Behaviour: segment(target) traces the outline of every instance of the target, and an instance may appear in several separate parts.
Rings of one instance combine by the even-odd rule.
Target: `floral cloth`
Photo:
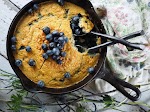
[[[143,44],[150,45],[150,1],[148,0],[91,0],[92,3],[95,9],[98,14],[100,13],[99,10],[104,7],[107,11],[107,15],[106,17],[102,19],[102,21],[106,30],[107,34],[113,35],[117,37],[120,38],[126,35],[140,30],[144,30],[145,34],[145,35],[133,38],[127,41],[134,43],[139,43]],[[115,73],[117,73],[119,78],[124,79],[124,80],[136,85],[139,84],[144,84],[149,82],[150,80],[150,48],[148,45],[143,51],[141,50],[135,50],[137,49],[132,50],[121,44],[116,44],[111,46],[110,46],[106,49],[108,50],[107,54],[107,58],[112,69]],[[101,91],[105,91],[109,89],[114,89],[109,84],[102,80],[96,80],[97,89]],[[114,34],[115,31],[115,35]]]

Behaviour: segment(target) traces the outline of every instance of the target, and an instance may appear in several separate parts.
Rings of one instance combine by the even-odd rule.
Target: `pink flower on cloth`
[[[127,25],[128,19],[127,21],[128,14],[121,11],[125,8],[124,7],[120,7],[118,8],[114,11],[116,17],[122,25],[128,26]]]
[[[112,20],[117,21],[117,23],[127,26],[128,18],[128,13],[123,10],[125,10],[124,7],[116,7],[118,8],[114,8],[113,10],[107,12],[107,15],[108,19]]]
[[[137,31],[143,27],[140,25],[142,25],[141,21],[140,16],[139,14],[135,13],[135,11],[129,8],[126,7],[128,6],[120,6],[118,5],[110,8],[109,6],[107,9],[107,18],[116,34],[118,35],[116,36],[123,36],[132,32]]]

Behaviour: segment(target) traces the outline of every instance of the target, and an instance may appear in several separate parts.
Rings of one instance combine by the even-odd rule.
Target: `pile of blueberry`
[[[28,13],[30,14],[34,13],[32,12],[38,10],[39,7],[38,4],[34,4],[33,7],[28,10]]]
[[[73,17],[72,17],[70,25],[73,32],[73,34],[80,35],[83,33],[82,30],[83,29],[79,27],[79,21],[82,16],[83,15],[79,14],[77,15]]]
[[[16,44],[17,40],[15,36],[11,37],[11,47],[12,51],[16,51]]]
[[[56,30],[51,33],[50,32],[50,28],[48,27],[44,27],[43,29],[43,33],[44,32],[46,36],[46,41],[47,39],[49,43],[48,45],[44,43],[42,45],[42,49],[45,51],[42,56],[43,56],[44,59],[48,59],[50,57],[58,63],[56,64],[62,64],[62,62],[61,58],[66,56],[66,52],[64,51],[62,51],[64,47],[64,45],[68,42],[68,38],[64,36],[64,33],[63,32],[59,32]]]

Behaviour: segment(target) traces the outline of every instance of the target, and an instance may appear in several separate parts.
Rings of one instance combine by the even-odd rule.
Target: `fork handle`
[[[95,32],[91,31],[90,33],[98,36],[102,36],[100,37],[103,38],[108,39],[116,43],[120,43],[129,47],[136,49],[143,50],[141,47],[136,44],[133,44],[125,40],[120,38],[116,38],[116,37],[105,34]]]

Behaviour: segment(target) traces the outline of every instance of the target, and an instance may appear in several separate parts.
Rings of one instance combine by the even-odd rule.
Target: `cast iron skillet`
[[[86,77],[85,79],[76,84],[69,87],[59,89],[55,88],[49,88],[43,87],[45,88],[40,88],[33,82],[28,79],[16,65],[15,67],[15,60],[13,56],[13,53],[11,49],[11,37],[13,36],[15,29],[16,26],[18,22],[21,18],[28,10],[30,8],[36,3],[38,4],[42,2],[48,1],[50,0],[35,0],[33,1],[32,1],[23,7],[18,13],[13,20],[10,26],[7,37],[7,44],[6,42],[7,48],[7,55],[10,63],[14,71],[20,79],[22,84],[25,89],[31,92],[41,92],[53,94],[62,94],[72,92],[81,88],[84,87],[84,86],[97,78],[100,78],[108,82],[113,86],[125,96],[131,100],[135,101],[139,98],[140,94],[140,93],[139,89],[128,83],[115,77],[113,73],[110,70],[106,62],[106,58],[107,48],[104,48],[100,50],[101,57],[100,55],[99,60],[97,65],[95,68],[95,72]],[[92,21],[95,25],[96,29],[97,32],[106,33],[102,24],[98,16],[95,12],[91,3],[87,0],[65,0],[67,1],[75,4],[85,9],[90,16]],[[124,87],[132,90],[137,94],[134,96],[130,95],[124,88]],[[102,39],[102,43],[106,42],[106,40]],[[56,2],[58,1],[54,0],[52,0]]]

